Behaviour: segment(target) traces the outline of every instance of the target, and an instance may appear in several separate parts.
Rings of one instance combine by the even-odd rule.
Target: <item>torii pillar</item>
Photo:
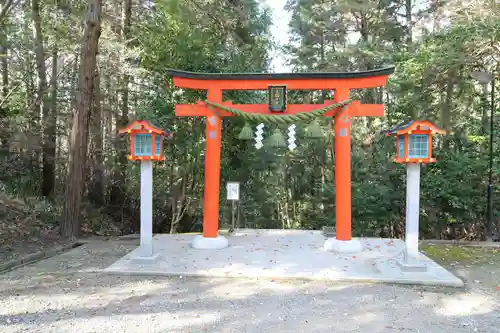
[[[234,105],[228,101],[223,101],[222,94],[224,90],[266,90],[273,85],[285,85],[290,90],[335,90],[334,100],[327,100],[322,104],[290,104],[282,114],[293,114],[313,111],[349,99],[350,89],[359,89],[381,87],[385,85],[390,74],[394,73],[394,66],[362,72],[340,73],[277,73],[273,74],[261,73],[196,73],[177,70],[166,70],[173,78],[174,86],[181,88],[207,90],[207,101],[249,113],[272,114],[278,117],[281,115],[270,112],[268,104],[242,104]],[[334,117],[335,145],[336,227],[336,237],[327,240],[324,245],[325,250],[340,252],[357,252],[363,249],[360,240],[352,238],[351,222],[351,146],[350,125],[352,117],[361,116],[384,116],[384,104],[362,104],[358,101],[354,101],[349,106],[339,109],[326,112],[323,116]],[[205,187],[204,191],[203,234],[194,238],[192,246],[199,249],[220,249],[228,246],[228,240],[218,232],[220,179],[220,165],[222,117],[235,116],[231,113],[220,109],[215,110],[206,103],[201,101],[195,104],[178,104],[175,108],[176,116],[204,116],[206,121]]]
[[[349,106],[335,116],[334,123],[334,132],[335,136],[334,145],[335,180],[336,196],[335,194],[336,208],[336,237],[327,239],[324,245],[324,249],[328,251],[343,252],[358,252],[362,251],[363,247],[359,239],[352,239],[352,208],[351,173],[351,137],[350,130],[352,106]],[[334,100],[337,101],[345,100],[349,98],[350,90],[344,89],[335,89]]]

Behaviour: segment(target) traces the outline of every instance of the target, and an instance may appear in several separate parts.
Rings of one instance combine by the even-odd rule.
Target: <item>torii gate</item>
[[[196,73],[178,70],[168,70],[176,87],[203,90],[207,90],[207,101],[249,113],[267,114],[276,116],[308,112],[349,99],[350,89],[372,88],[385,86],[389,77],[394,71],[394,66],[369,71],[340,73],[277,73],[273,74],[261,73]],[[325,249],[341,252],[355,252],[363,250],[360,240],[352,238],[351,223],[351,148],[350,121],[351,117],[368,116],[384,116],[384,104],[362,104],[358,101],[353,101],[350,105],[340,110],[331,110],[322,115],[328,117],[335,116],[334,126],[335,138],[334,148],[335,152],[336,219],[336,238],[325,241]],[[193,104],[178,104],[175,108],[176,116],[206,116],[206,143],[203,227],[203,234],[193,240],[193,247],[200,249],[220,249],[228,246],[227,238],[219,234],[219,222],[220,162],[222,117],[235,115],[220,109],[215,111],[204,102]],[[323,105],[313,104],[290,104],[279,114],[270,111],[270,106],[266,104],[233,104],[229,101],[223,101],[223,90],[267,90],[270,86],[285,86],[290,90],[334,90],[334,99],[325,101]]]

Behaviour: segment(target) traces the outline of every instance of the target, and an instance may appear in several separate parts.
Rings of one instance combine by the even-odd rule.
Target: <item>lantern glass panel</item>
[[[161,135],[156,135],[155,140],[155,155],[160,155],[161,147]]]
[[[405,147],[404,142],[404,137],[405,136],[401,135],[397,138],[399,138],[399,156],[400,158],[404,158]]]
[[[137,156],[151,156],[152,154],[152,135],[148,134],[137,134],[135,135],[134,148],[134,154]]]
[[[422,135],[418,134],[420,135],[409,135],[409,152],[408,157],[411,158],[428,158],[428,135]]]

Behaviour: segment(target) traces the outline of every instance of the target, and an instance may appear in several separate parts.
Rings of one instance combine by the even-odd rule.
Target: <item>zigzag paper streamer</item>
[[[255,133],[255,142],[256,140],[255,146],[257,149],[261,149],[263,146],[263,142],[262,144],[263,138],[262,134],[263,136],[264,130],[263,132],[264,125],[265,124],[261,123],[260,124],[256,126],[257,130]]]
[[[296,126],[297,125],[293,124],[288,127],[288,147],[290,151],[293,151],[297,146],[295,143],[296,138],[295,136],[296,132],[295,131]]]

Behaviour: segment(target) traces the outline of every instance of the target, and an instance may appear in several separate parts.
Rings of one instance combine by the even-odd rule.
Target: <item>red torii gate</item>
[[[249,113],[271,114],[276,116],[308,112],[349,99],[350,89],[372,88],[385,86],[388,78],[394,71],[394,66],[369,71],[340,73],[277,73],[273,74],[261,73],[196,73],[178,70],[168,70],[176,87],[203,90],[207,90],[207,101]],[[325,244],[325,249],[349,252],[359,251],[363,248],[358,240],[352,239],[351,226],[351,148],[350,121],[351,117],[366,116],[384,116],[384,104],[362,104],[358,101],[354,101],[338,113],[332,109],[323,115],[329,117],[335,116],[334,128],[335,136],[335,175],[336,197],[336,240],[330,239]],[[205,103],[201,101],[195,104],[178,104],[175,108],[176,116],[206,116],[206,144],[203,231],[203,235],[195,239],[192,245],[196,248],[222,248],[228,245],[227,240],[219,234],[219,222],[220,162],[222,117],[234,116],[234,114],[220,109],[215,112]],[[278,114],[270,111],[268,104],[233,104],[229,101],[223,101],[222,95],[224,90],[267,90],[270,86],[285,85],[288,90],[334,90],[334,99],[325,101],[323,105],[313,104],[291,104],[286,106],[285,112]]]

